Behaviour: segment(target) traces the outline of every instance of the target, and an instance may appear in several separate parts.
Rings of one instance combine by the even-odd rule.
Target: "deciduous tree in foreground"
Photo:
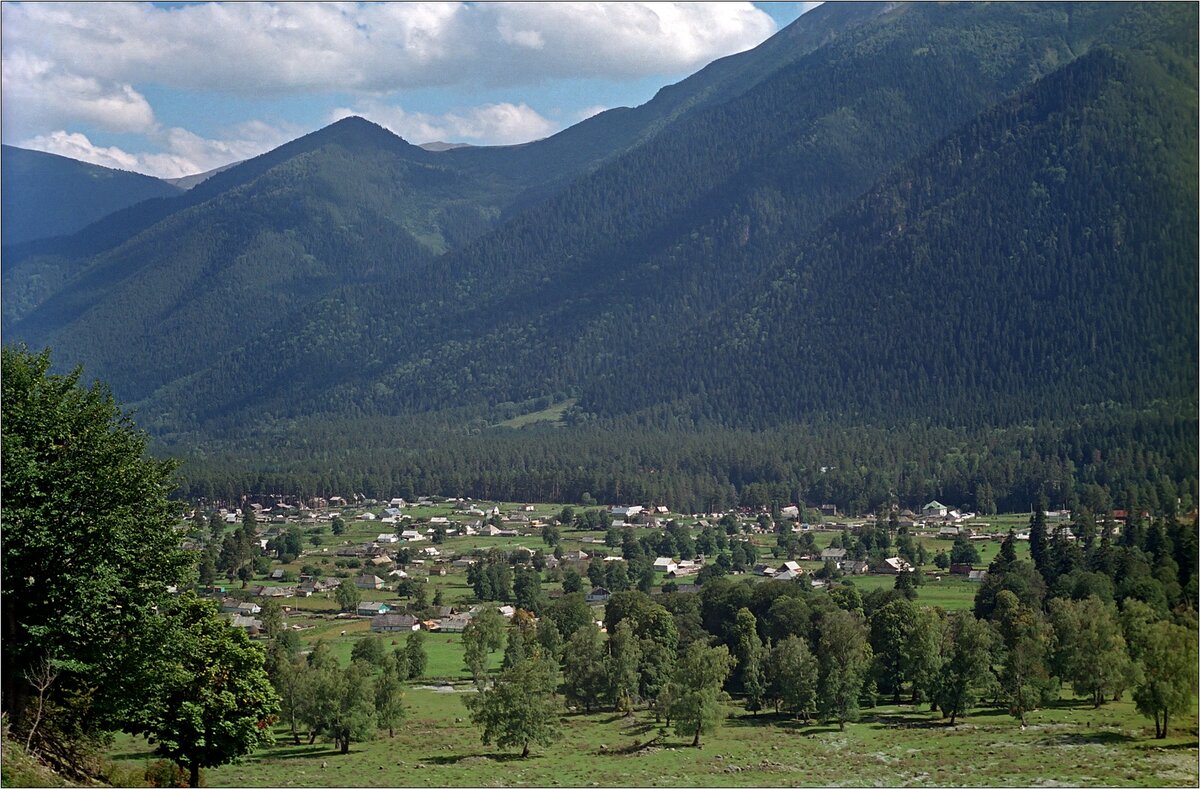
[[[501,748],[522,747],[521,758],[528,757],[530,744],[549,745],[561,738],[560,705],[553,695],[558,683],[557,670],[551,661],[539,655],[534,655],[503,671],[491,688],[481,689],[477,695],[464,699],[473,724],[481,728],[484,745],[494,743]]]
[[[1143,714],[1154,719],[1156,739],[1167,737],[1168,724],[1171,716],[1187,716],[1196,703],[1197,685],[1197,650],[1196,633],[1185,627],[1160,620],[1144,629],[1138,649],[1143,665],[1143,681],[1132,694],[1138,710]]]
[[[701,735],[716,730],[726,715],[724,704],[729,697],[721,688],[736,663],[725,646],[711,648],[698,641],[692,643],[678,660],[670,694],[672,698],[671,713],[676,734],[682,736],[693,735],[692,746],[699,746]]]
[[[154,667],[153,701],[140,721],[129,728],[136,733],[144,733],[151,742],[157,743],[157,751],[190,771],[190,786],[199,786],[200,769],[225,764],[262,746],[275,743],[270,729],[280,710],[280,702],[263,668],[263,648],[251,643],[247,635],[222,619],[213,604],[186,596],[178,601],[162,624],[166,659]]]

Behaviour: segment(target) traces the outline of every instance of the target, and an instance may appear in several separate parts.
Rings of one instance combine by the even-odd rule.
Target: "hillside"
[[[1089,54],[976,119],[903,166],[785,255],[761,286],[730,303],[681,340],[650,351],[584,395],[583,405],[611,415],[676,396],[676,409],[699,418],[730,420],[736,413],[759,424],[798,419],[813,409],[852,420],[942,417],[943,423],[1006,424],[1108,403],[1146,407],[1157,401],[1194,401],[1197,385],[1197,210],[1194,50],[1115,53],[1107,48]],[[650,379],[687,384],[640,387],[632,392],[618,382]]]
[[[708,389],[730,389],[701,408],[714,421],[729,423],[772,412],[785,419],[837,408],[843,390],[827,381],[788,409],[744,387],[746,381],[769,380],[793,364],[805,380],[841,355],[870,358],[869,347],[837,345],[856,336],[848,327],[860,314],[851,298],[812,288],[821,319],[842,327],[807,360],[760,345],[761,332],[738,354],[745,364],[692,369],[705,354],[678,343],[685,332],[719,340],[701,326],[714,309],[749,310],[783,258],[832,243],[821,230],[907,160],[921,156],[971,121],[1088,47],[1102,29],[1115,42],[1130,28],[1152,37],[1173,28],[1170,12],[1070,6],[1066,17],[1053,7],[918,7],[896,9],[811,53],[732,101],[685,115],[648,142],[573,183],[556,197],[522,213],[498,230],[390,285],[407,296],[403,331],[388,330],[390,318],[363,308],[361,294],[345,289],[314,309],[301,328],[281,326],[200,374],[160,392],[175,421],[181,411],[229,427],[261,414],[290,418],[352,401],[357,413],[400,413],[521,400],[563,392],[584,392],[581,410],[610,416],[687,397],[700,381]],[[303,380],[282,393],[221,373],[269,351],[289,380]],[[1132,173],[1151,162],[1125,162],[1128,152],[1116,138],[1096,155],[1119,172]],[[948,196],[962,194],[963,180],[946,180],[935,159],[918,174]],[[970,263],[961,274],[964,295],[989,287],[990,266]],[[317,347],[337,375],[299,375]],[[926,296],[902,283],[888,296],[898,305],[918,305]],[[780,298],[763,324],[776,326],[801,305]],[[1020,215],[1006,214],[996,233],[1025,233]],[[1012,162],[1020,178],[1034,180],[1042,163]],[[890,360],[924,353],[916,336]],[[1113,338],[1110,349],[1137,347],[1128,335]],[[1156,166],[1176,161],[1185,135]],[[1016,337],[993,361],[1000,366],[1019,343]],[[1163,290],[1178,317],[1181,297]],[[1186,133],[1178,114],[1161,120]],[[972,27],[988,46],[958,33]],[[842,234],[855,233],[852,217],[842,221]],[[627,369],[630,358],[645,359],[643,369]],[[736,315],[721,313],[714,323],[728,324]],[[986,362],[976,379],[990,385]],[[1077,208],[1053,203],[1061,217]],[[1187,104],[1168,105],[1186,114]]]
[[[176,195],[181,190],[166,182],[149,176],[88,164],[62,156],[5,145],[0,147],[4,175],[0,180],[0,210],[3,214],[2,238],[5,245],[71,234],[111,213],[147,199]]]
[[[341,285],[350,290],[366,282],[404,275],[417,257],[437,255],[460,247],[496,226],[502,217],[554,194],[582,172],[661,131],[664,120],[730,96],[781,68],[839,30],[880,11],[880,6],[863,6],[850,14],[793,25],[785,40],[719,61],[638,108],[609,111],[548,139],[522,146],[426,151],[360,119],[350,118],[248,161],[214,173],[179,197],[139,204],[68,237],[5,247],[3,324],[7,336],[56,347],[62,358],[82,360],[103,373],[121,395],[136,400],[197,370],[273,326],[286,336],[311,336],[313,331],[299,327],[311,313],[284,308],[312,303]],[[325,359],[318,380],[334,380],[343,372],[345,358]],[[347,321],[393,320],[385,309],[348,316]],[[319,259],[320,274],[291,268],[309,255]],[[436,261],[430,269],[458,271],[459,264]],[[371,270],[366,280],[354,272],[355,265]],[[243,380],[258,390],[260,381],[251,374]],[[251,291],[271,294],[260,303]],[[242,295],[228,297],[235,282]],[[393,282],[406,295],[411,285]]]
[[[1194,408],[1197,383],[1196,8],[1169,4],[828,5],[808,14],[753,51],[719,61],[637,109],[609,111],[545,140],[523,146],[425,151],[361,119],[347,119],[206,179],[183,196],[133,206],[68,239],[5,249],[5,337],[54,346],[59,364],[83,363],[139,408],[141,421],[174,448],[214,447],[277,469],[335,465],[355,470],[414,462],[459,491],[490,450],[522,457],[515,496],[555,498],[614,486],[670,487],[691,501],[766,481],[792,491],[827,482],[811,476],[821,458],[806,447],[725,475],[713,458],[741,457],[724,431],[774,429],[803,442],[849,429],[892,475],[871,482],[873,501],[901,484],[915,496],[933,483],[897,477],[899,444],[878,445],[873,429],[903,430],[909,443],[956,445],[998,429],[993,457],[954,477],[966,496],[1006,479],[995,495],[1021,507],[1042,466],[1004,467],[1002,453],[1030,450],[1023,428],[1042,429],[1038,456],[1056,455],[1054,475],[1081,475],[1076,455],[1133,436],[1160,460],[1132,472],[1138,480],[1187,469],[1197,450],[1180,426]],[[445,435],[471,435],[550,408],[569,437],[551,438],[544,420],[532,420],[521,445],[480,439],[451,451]],[[619,458],[601,445],[649,428],[673,436],[656,462],[649,444]],[[572,459],[583,445],[590,459],[570,481],[545,470]],[[827,483],[845,500],[866,483],[859,472]],[[14,304],[9,293],[41,277],[39,297]],[[424,447],[425,460],[395,454],[400,441]],[[663,479],[640,481],[645,467],[662,469]],[[930,448],[929,473],[948,468]],[[844,467],[866,468],[847,447]],[[1088,470],[1098,481],[1115,467]]]

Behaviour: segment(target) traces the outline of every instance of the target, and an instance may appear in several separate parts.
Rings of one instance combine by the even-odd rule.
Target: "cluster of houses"
[[[407,613],[392,612],[386,604],[374,604],[370,609],[376,613],[369,613],[366,605],[359,607],[359,616],[371,616],[370,629],[372,633],[407,632],[420,630],[445,633],[461,633],[481,607],[475,606],[465,609],[448,606],[437,606],[429,609],[430,618],[422,619]],[[515,613],[515,608],[509,604],[498,608],[499,613],[506,618],[511,618]]]
[[[872,568],[869,562],[848,558],[846,549],[830,547],[823,550],[817,558],[825,562],[832,562],[844,575],[862,575],[874,571],[879,574],[897,575],[908,572],[913,572],[915,568],[906,560],[900,557],[889,557]],[[794,580],[805,574],[804,568],[797,561],[785,561],[777,568],[767,564],[756,565],[753,569],[754,574],[778,580]]]
[[[497,506],[483,506],[468,499],[438,500],[439,506],[451,505],[456,517],[430,517],[405,529],[398,524],[413,520],[404,510],[436,505],[431,498],[421,497],[413,504],[398,496],[382,502],[356,495],[351,501],[339,496],[301,501],[261,496],[245,504],[265,527],[259,529],[260,545],[264,552],[269,541],[285,531],[286,524],[302,520],[329,521],[337,514],[328,508],[374,507],[379,515],[365,509],[357,515],[345,514],[360,520],[396,524],[395,530],[379,533],[371,543],[338,547],[336,557],[360,560],[363,572],[350,580],[360,590],[379,591],[406,577],[415,565],[431,575],[445,575],[448,568],[466,568],[479,560],[472,557],[446,557],[431,542],[436,532],[465,536],[515,537],[542,526],[532,505],[522,505],[519,510],[502,512]],[[363,602],[353,615],[370,618],[372,632],[423,629],[442,632],[462,632],[473,612],[447,608],[424,620],[396,611],[386,602]],[[975,518],[974,513],[960,511],[934,500],[923,506],[919,512],[899,511],[899,525],[915,529],[935,530],[938,538],[955,538],[964,535],[975,541],[995,538],[979,529],[987,524],[967,524]],[[915,570],[904,558],[892,557],[874,565],[848,557],[845,548],[827,548],[819,554],[799,558],[833,563],[845,576],[873,573],[897,575]],[[254,586],[250,595],[263,598],[305,597],[333,590],[343,582],[338,578],[320,580],[303,577],[299,583]],[[634,522],[643,527],[662,526],[671,513],[666,506],[627,505],[608,508],[615,527]],[[824,527],[802,522],[799,505],[781,507],[782,518],[794,521],[793,531],[825,528],[855,532],[875,520],[874,515],[852,522],[826,522]],[[697,575],[703,566],[704,558],[684,559],[657,557],[652,566],[670,580]],[[261,627],[258,604],[224,600],[222,607],[235,625],[254,632]],[[807,573],[797,561],[786,561],[778,566],[759,564],[752,569],[755,575],[781,580],[796,580]],[[570,564],[582,570],[592,558],[580,550],[544,558],[548,569]],[[739,513],[745,531],[764,531],[751,511]],[[956,565],[949,571],[981,581],[987,571]],[[589,603],[605,603],[610,592],[597,586],[586,596]],[[405,567],[396,565],[395,552],[402,544],[414,558]],[[716,523],[726,513],[698,514],[698,528]],[[220,510],[226,523],[240,523],[243,509]],[[828,503],[817,508],[824,518],[839,518],[837,507]],[[694,584],[676,585],[677,591],[695,591]],[[271,581],[284,581],[284,570],[276,570]],[[605,557],[605,561],[621,561],[621,557]],[[533,554],[531,548],[514,548]],[[1027,532],[1016,536],[1028,540]]]

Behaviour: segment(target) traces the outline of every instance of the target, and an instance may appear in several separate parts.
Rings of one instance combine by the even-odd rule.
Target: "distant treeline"
[[[279,493],[302,496],[361,495],[373,498],[443,495],[495,500],[664,504],[677,512],[722,511],[735,506],[766,507],[802,502],[836,504],[844,513],[863,514],[894,503],[916,508],[933,498],[981,513],[1029,510],[1042,493],[1051,508],[1086,508],[1095,513],[1138,507],[1158,513],[1191,511],[1197,502],[1197,420],[1195,415],[1162,410],[1098,412],[1084,420],[988,430],[959,430],[915,424],[898,428],[849,426],[826,422],[754,431],[612,421],[566,428],[485,429],[422,426],[406,420],[315,420],[289,432],[267,429],[201,457],[183,442],[164,449],[185,458],[176,495],[185,499],[233,499],[251,493]]]

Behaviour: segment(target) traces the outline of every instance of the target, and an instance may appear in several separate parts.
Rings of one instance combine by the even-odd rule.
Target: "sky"
[[[488,145],[519,143],[546,137],[607,108],[645,104],[662,86],[675,83],[717,58],[755,47],[816,3],[73,3],[2,3],[2,110],[0,132],[4,143],[165,178],[190,175],[254,156],[351,114],[364,116],[416,144],[441,141]]]

